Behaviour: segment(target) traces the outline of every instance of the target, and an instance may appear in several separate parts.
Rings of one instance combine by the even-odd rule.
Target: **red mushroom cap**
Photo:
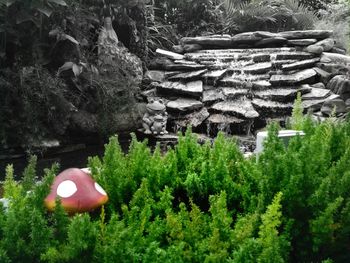
[[[55,207],[55,200],[58,196],[61,200],[62,207],[70,214],[88,212],[100,207],[108,201],[108,196],[101,186],[93,180],[91,176],[86,172],[77,168],[71,168],[61,172],[60,174],[56,176],[52,185],[50,194],[44,200],[45,205],[49,211],[53,211]]]

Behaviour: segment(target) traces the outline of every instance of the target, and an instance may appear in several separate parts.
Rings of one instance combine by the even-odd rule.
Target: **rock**
[[[331,74],[326,71],[323,71],[325,70],[318,68],[320,67],[313,67],[313,70],[315,70],[320,79],[324,84],[328,83],[329,79],[330,81]]]
[[[285,71],[289,71],[299,69],[303,69],[311,67],[321,60],[318,58],[314,58],[312,59],[304,60],[296,62],[290,64],[282,65],[282,70]]]
[[[228,88],[223,88],[222,91],[224,95],[227,99],[235,99],[239,97],[246,96],[248,95],[249,90],[245,89]]]
[[[209,113],[207,109],[206,108],[202,108],[200,111],[189,114],[182,117],[181,119],[175,120],[175,124],[181,127],[185,128],[189,126],[193,127],[195,128],[199,126],[209,117]]]
[[[324,52],[321,57],[321,62],[330,63],[337,63],[346,64],[350,64],[350,56],[340,54]]]
[[[255,43],[255,47],[276,46],[280,46],[284,45],[287,41],[287,39],[282,37],[273,37],[269,38],[265,38]]]
[[[254,44],[254,43],[259,41],[262,40],[262,37],[260,36],[255,32],[244,32],[246,33],[242,33],[234,35],[231,39],[232,40],[232,44],[233,46],[243,44]]]
[[[272,117],[279,116],[283,116],[291,114],[293,107],[293,103],[283,103],[272,101],[265,100],[254,98],[256,99],[253,99],[252,103],[255,109],[259,112],[260,116],[265,117],[265,116]]]
[[[345,101],[339,98],[337,99],[329,100],[325,102],[324,103],[322,106],[321,111],[324,115],[329,116],[330,116],[333,114],[337,115],[336,116],[343,113],[346,113],[347,111]]]
[[[329,30],[304,30],[302,31],[291,31],[279,32],[279,35],[282,37],[289,39],[323,39],[328,38],[333,35],[333,31]]]
[[[282,37],[277,33],[267,31],[256,31],[254,32],[256,36],[264,38],[275,38]]]
[[[327,85],[327,89],[331,90],[334,93],[340,95],[340,97],[344,100],[346,100],[350,98],[350,81],[349,77],[342,75],[338,75],[334,77],[333,77]]]
[[[311,88],[301,88],[297,89],[285,88],[280,88],[278,89],[272,89],[260,91],[254,91],[254,97],[261,99],[274,101],[281,102],[292,102],[296,99],[298,91],[302,94],[306,94],[304,93],[310,92]]]
[[[333,38],[328,38],[323,40],[322,40],[316,43],[315,45],[317,46],[321,46],[323,49],[323,51],[327,52],[331,51],[334,46],[335,42]]]
[[[184,84],[180,82],[175,82],[167,81],[162,83],[161,83],[156,86],[157,90],[159,93],[168,95],[175,94],[186,95],[194,97],[201,97],[203,92],[203,82],[201,81],[194,81]]]
[[[176,53],[169,51],[168,51],[161,49],[157,48],[159,49],[156,49],[156,53],[168,58],[172,60],[179,60],[184,59],[184,56],[181,54]]]
[[[174,63],[171,60],[165,57],[156,57],[150,61],[149,65],[149,69],[159,70],[160,69],[166,69],[167,64],[168,65],[172,65]]]
[[[318,55],[322,54],[324,50],[322,46],[319,46],[315,44],[313,45],[307,46],[305,49],[304,47],[304,51],[307,52]]]
[[[235,75],[225,77],[219,81],[219,85],[227,87],[243,87],[252,86],[252,84],[251,83],[255,81],[265,80],[269,80],[271,75],[265,74],[249,75],[233,74]]]
[[[184,48],[180,45],[173,45],[172,48],[175,53],[183,54],[185,52]]]
[[[270,70],[272,69],[272,64],[269,62],[265,62],[267,63],[259,63],[244,67],[243,70],[245,73],[250,74],[262,74],[266,73]]]
[[[333,75],[345,74],[349,74],[350,72],[350,66],[344,65],[345,64],[329,63],[317,63],[316,66],[321,69],[330,73]]]
[[[321,89],[326,89],[326,87],[324,83],[320,82],[314,84],[312,84],[311,87]]]
[[[168,102],[166,106],[169,111],[181,112],[185,112],[192,111],[197,109],[201,109],[203,107],[203,103],[197,100],[191,99],[181,98],[176,99],[178,100]]]
[[[215,90],[211,89],[213,90],[206,90],[203,92],[203,96],[202,101],[205,105],[211,104],[219,101],[223,101],[225,98],[221,90]]]
[[[309,52],[296,51],[294,52],[282,52],[274,54],[271,54],[271,60],[288,60],[292,59],[293,60],[297,60],[310,59],[314,57],[314,55],[309,53]]]
[[[197,70],[204,69],[205,67],[204,65],[196,64],[191,64],[187,63],[183,64],[179,63],[172,63],[172,62],[169,64],[167,64],[162,67],[164,69],[171,71],[183,70],[187,71],[192,70]]]
[[[308,83],[312,83],[317,75],[315,70],[311,69],[307,69],[302,71],[301,71],[294,74],[286,75],[272,75],[270,79],[270,81],[273,86],[282,85],[291,85]]]
[[[244,122],[244,120],[238,118],[233,116],[220,114],[213,114],[207,119],[208,123],[215,124],[239,124]]]
[[[252,82],[252,88],[255,90],[265,90],[271,88],[272,86],[270,82],[266,80],[258,80],[260,81],[256,81]]]
[[[165,73],[164,71],[154,70],[148,70],[144,75],[144,79],[145,79],[150,82],[161,82],[165,80]]]
[[[199,79],[201,76],[202,75],[207,72],[207,69],[203,69],[203,70],[194,71],[181,73],[168,78],[170,80],[186,80],[186,81],[190,80]]]
[[[142,97],[146,99],[150,98],[154,98],[157,97],[157,93],[156,88],[152,88],[154,89],[146,90],[141,92]],[[154,85],[157,85],[157,83],[154,83]]]
[[[311,88],[311,91],[309,93],[305,94],[302,96],[302,100],[317,100],[324,99],[330,96],[331,95],[331,91],[327,89],[313,88]]]
[[[291,64],[298,61],[299,60],[273,60],[275,61],[271,61],[272,65],[272,67],[276,70],[282,69],[282,66],[287,64]]]
[[[269,62],[270,60],[270,54],[266,53],[264,53],[258,54],[260,53],[251,55],[251,60],[252,58],[253,62],[257,63],[260,62]]]
[[[308,46],[316,43],[317,41],[317,39],[290,39],[292,40],[288,40],[288,44],[294,46]]]
[[[202,46],[217,47],[232,47],[232,44],[231,37],[224,36],[212,37],[204,36],[200,36],[202,37],[185,37],[180,40],[180,41],[183,46],[187,44],[197,44]]]
[[[203,76],[202,74],[202,78],[205,83],[215,84],[217,80],[221,79],[226,73],[228,69],[225,69],[221,70],[214,70],[206,72]]]
[[[239,100],[235,101],[227,101],[219,102],[215,104],[211,107],[212,110],[221,112],[235,115],[249,119],[251,119],[259,117],[259,115],[257,111],[253,108],[251,101],[247,100]]]
[[[203,47],[201,45],[197,44],[187,44],[183,46],[183,50],[187,53],[189,52],[193,52],[203,49]]]
[[[306,100],[302,101],[302,105],[304,109],[304,111],[307,110],[312,109],[313,111],[317,111],[321,109],[322,106],[325,101],[331,100],[339,98],[339,95],[333,94],[330,95],[330,96],[324,99],[316,100]]]
[[[344,55],[346,55],[346,50],[341,48],[335,47],[334,47],[329,51],[332,53],[336,53]]]

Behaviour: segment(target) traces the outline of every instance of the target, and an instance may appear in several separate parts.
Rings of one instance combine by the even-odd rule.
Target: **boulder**
[[[325,102],[324,103],[322,106],[321,111],[324,115],[329,116],[330,116],[333,114],[337,115],[336,116],[340,114],[348,112],[347,111],[346,105],[343,99],[338,98],[338,99],[329,100]]]
[[[334,93],[340,95],[340,97],[344,100],[346,100],[350,98],[350,78],[346,76],[342,75],[338,75],[334,77],[333,77],[327,85],[327,89],[331,90]]]
[[[323,49],[323,51],[327,52],[331,51],[335,44],[335,42],[333,38],[328,38],[323,40],[322,40],[316,43],[315,45],[317,46],[321,46]]]
[[[323,47],[315,44],[311,45],[310,45],[305,48],[304,49],[305,52],[307,52],[318,55],[322,54],[324,50]]]
[[[334,47],[329,51],[332,53],[336,53],[344,55],[346,55],[346,50],[338,47]]]

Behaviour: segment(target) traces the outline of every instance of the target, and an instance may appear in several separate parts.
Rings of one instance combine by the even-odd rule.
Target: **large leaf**
[[[67,3],[63,0],[48,0],[48,2],[58,4],[56,5],[67,6]]]

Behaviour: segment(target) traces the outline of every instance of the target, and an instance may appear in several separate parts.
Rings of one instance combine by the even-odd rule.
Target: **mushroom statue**
[[[55,207],[55,199],[60,198],[62,206],[66,212],[70,214],[86,212],[90,212],[106,203],[108,201],[108,197],[106,193],[100,185],[92,179],[87,169],[70,168],[63,171],[55,177],[54,181],[51,187],[51,191],[44,201],[45,205],[49,211],[53,211]]]

